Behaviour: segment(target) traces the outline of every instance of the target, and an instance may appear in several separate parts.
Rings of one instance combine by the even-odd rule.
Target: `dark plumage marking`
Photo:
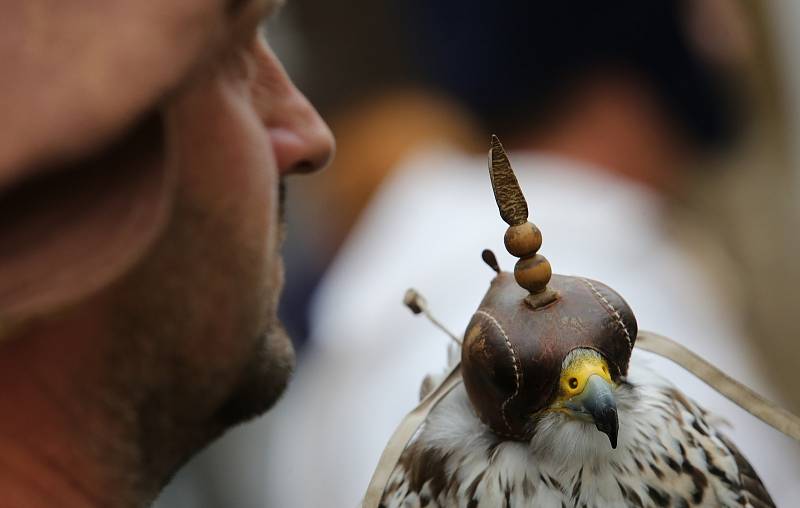
[[[544,475],[540,473],[539,476],[540,480],[549,488],[552,488],[550,484],[547,481]]]
[[[617,485],[623,497],[631,504],[637,507],[642,508],[643,504],[640,497],[633,489],[629,489],[624,486],[617,480]]]
[[[559,481],[551,476],[548,475],[549,481],[550,479],[550,484],[560,491],[564,492],[564,489]]]
[[[716,477],[725,484],[729,488],[734,486],[732,481],[723,470],[718,467],[710,456],[706,449],[701,446],[699,448],[703,456],[708,472]]]
[[[733,487],[733,482],[727,477],[726,473],[722,470],[715,464],[712,462],[708,462],[708,472],[718,478],[725,484],[729,487]]]
[[[684,460],[684,462],[687,458],[685,447],[683,445],[680,441],[678,441],[678,445],[680,450],[681,455]]]
[[[666,463],[671,469],[677,473],[681,471],[681,466],[671,457],[667,455],[663,456],[663,458]]]
[[[536,487],[526,473],[523,479],[523,494],[525,498],[529,498],[533,496],[536,491]]]
[[[708,433],[701,427],[697,418],[695,418],[692,423],[692,428],[702,435],[707,437]]]
[[[576,480],[573,486],[572,495],[573,502],[576,501],[580,494],[582,483],[583,465],[579,470],[576,476]]]
[[[708,480],[704,473],[694,466],[687,460],[685,460],[682,465],[682,471],[690,476],[693,482],[694,490],[692,493],[692,499],[693,503],[697,504],[701,503],[704,496],[704,491],[708,484]]]
[[[654,464],[650,463],[649,466],[651,470],[652,470],[659,480],[662,480],[664,477],[664,473]]]
[[[649,496],[657,506],[664,507],[669,506],[670,500],[670,496],[666,493],[657,488],[647,484],[647,491]]]
[[[467,490],[467,496],[470,498],[475,498],[475,493],[479,485],[485,474],[485,470],[479,473],[471,483]]]
[[[401,457],[401,462],[408,473],[409,490],[415,492],[421,492],[424,484],[428,483],[432,497],[437,498],[447,485],[450,479],[446,473],[445,466],[450,455],[437,449],[418,446],[414,446],[414,450],[410,450],[408,454],[405,458]]]

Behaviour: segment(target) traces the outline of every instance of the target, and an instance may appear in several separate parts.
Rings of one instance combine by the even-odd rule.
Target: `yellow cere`
[[[594,351],[588,351],[579,353],[562,371],[560,381],[560,398],[564,399],[568,399],[581,393],[584,389],[588,379],[592,374],[596,374],[612,384],[612,382],[607,363],[603,357]]]

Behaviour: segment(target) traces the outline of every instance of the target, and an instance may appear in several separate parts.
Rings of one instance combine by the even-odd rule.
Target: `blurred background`
[[[492,278],[478,256],[485,246],[501,254],[504,226],[497,215],[486,173],[485,153],[490,132],[499,134],[509,152],[555,272],[591,276],[618,290],[630,303],[642,328],[669,335],[795,413],[800,413],[797,369],[800,353],[797,285],[800,279],[800,61],[795,56],[800,44],[800,4],[792,1],[754,2],[723,0],[616,2],[614,7],[565,2],[553,7],[525,1],[417,0],[326,2],[291,0],[266,29],[268,39],[297,83],[328,121],[338,140],[338,153],[332,167],[321,174],[289,180],[289,233],[285,249],[287,280],[281,312],[298,348],[298,372],[286,397],[267,416],[229,432],[185,467],[156,502],[158,508],[207,507],[350,507],[358,504],[385,442],[404,414],[414,406],[422,376],[445,367],[446,339],[401,306],[404,288],[418,286],[440,318],[458,334],[462,331]],[[800,496],[800,446],[742,412],[680,370],[643,355],[702,404],[726,418],[735,441],[751,460],[780,507]],[[501,266],[509,270],[513,261],[501,255]]]

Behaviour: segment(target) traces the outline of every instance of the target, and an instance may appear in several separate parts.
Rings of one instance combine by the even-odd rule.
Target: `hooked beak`
[[[617,407],[610,383],[597,374],[593,374],[587,380],[584,390],[570,399],[564,406],[581,416],[591,420],[599,431],[607,435],[610,441],[612,448],[617,449],[618,423]]]

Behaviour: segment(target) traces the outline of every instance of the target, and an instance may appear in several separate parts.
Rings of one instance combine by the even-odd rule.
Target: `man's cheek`
[[[180,165],[186,190],[193,194],[192,201],[209,203],[222,211],[241,208],[258,216],[259,208],[270,209],[275,206],[275,190],[278,185],[277,169],[265,126],[254,110],[247,88],[223,76],[207,80],[186,91],[167,108],[171,161]]]

